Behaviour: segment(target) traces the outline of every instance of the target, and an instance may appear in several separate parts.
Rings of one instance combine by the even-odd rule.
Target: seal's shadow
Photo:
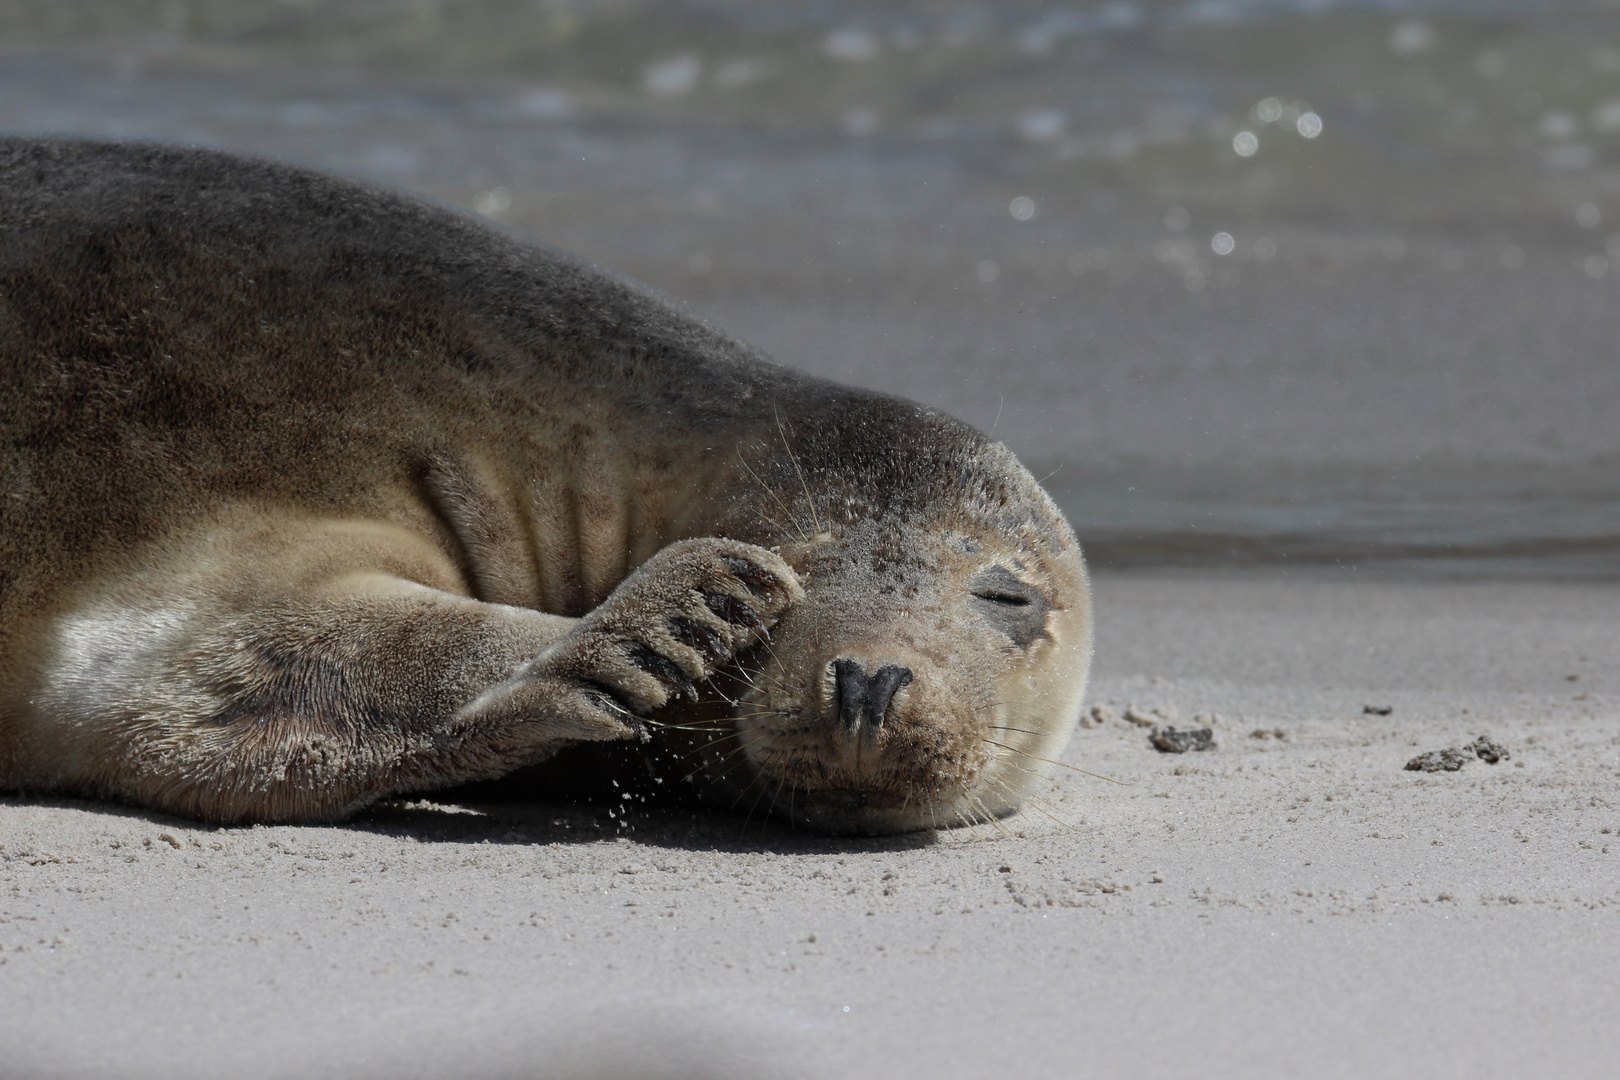
[[[531,846],[587,844],[619,839],[654,848],[735,853],[825,854],[908,851],[926,847],[937,841],[933,831],[881,836],[838,836],[813,831],[765,813],[756,792],[746,790],[731,806],[701,803],[698,786],[663,780],[634,749],[609,745],[571,748],[540,764],[515,771],[499,779],[381,801],[343,821],[272,826],[287,829],[312,828],[351,830],[419,842]],[[0,799],[0,804],[48,806],[140,820],[168,830],[228,828],[117,803],[24,794]]]
[[[884,836],[837,836],[811,832],[780,820],[677,805],[650,805],[627,809],[586,802],[449,801],[416,800],[378,804],[345,824],[349,828],[423,842],[531,846],[558,844],[586,844],[621,838],[651,848],[732,853],[816,854],[910,851],[930,846],[937,841],[933,831]]]
[[[648,805],[626,810],[597,803],[577,801],[457,801],[421,798],[382,802],[343,822],[273,827],[350,830],[426,843],[475,844],[530,846],[584,844],[619,839],[657,848],[734,853],[810,854],[907,851],[927,847],[936,842],[933,832],[874,837],[842,837],[808,832],[781,821],[674,805]],[[46,808],[139,822],[170,831],[226,829],[238,826],[216,826],[124,804],[65,797],[12,792],[0,795],[0,814],[8,808]]]
[[[497,780],[465,785],[429,795],[423,800],[382,804],[356,818],[353,825],[381,831],[399,829],[440,842],[566,844],[621,838],[652,847],[726,852],[823,853],[912,850],[934,843],[934,832],[878,836],[837,836],[816,832],[764,812],[758,791],[745,790],[731,806],[702,803],[696,786],[662,779],[635,750],[611,745],[570,748],[539,765],[517,770]]]

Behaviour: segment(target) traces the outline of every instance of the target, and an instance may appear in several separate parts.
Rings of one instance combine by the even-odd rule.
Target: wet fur
[[[0,148],[0,786],[107,796],[212,820],[308,820],[342,816],[378,797],[504,774],[582,740],[673,738],[671,699],[728,667],[753,682],[737,708],[746,769],[711,769],[715,792],[773,780],[794,815],[826,828],[913,828],[968,819],[1014,806],[1036,759],[1060,749],[1078,712],[1090,647],[1089,607],[1079,550],[1063,518],[1009,452],[963,424],[921,406],[792,374],[623,278],[445,208],[310,172],[205,151],[13,138]],[[862,758],[816,733],[822,668],[833,654],[920,665],[889,728]],[[1040,621],[1013,633],[969,586],[997,568],[1039,592]]]

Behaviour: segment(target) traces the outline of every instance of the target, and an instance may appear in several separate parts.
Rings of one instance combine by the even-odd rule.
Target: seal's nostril
[[[888,665],[879,669],[869,681],[867,698],[868,720],[874,727],[881,725],[894,695],[898,690],[911,683],[914,677],[911,669],[892,665]]]
[[[869,676],[857,661],[841,657],[832,663],[837,711],[842,728],[852,735],[863,723],[874,729],[880,727],[893,697],[898,690],[912,682],[914,677],[910,669],[894,665],[886,665]]]
[[[867,708],[869,683],[865,672],[857,662],[849,659],[837,659],[833,664],[836,704],[841,725],[846,732],[852,734],[856,731]]]

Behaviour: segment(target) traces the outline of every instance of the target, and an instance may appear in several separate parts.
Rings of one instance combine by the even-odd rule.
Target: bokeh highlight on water
[[[1118,565],[1257,562],[1615,576],[1620,569],[1620,12],[1608,4],[1256,2],[1029,4],[398,0],[33,0],[0,4],[0,129],[180,141],[276,156],[430,194],[643,279],[794,366],[944,407],[1008,441],[1064,503],[1096,562]]]

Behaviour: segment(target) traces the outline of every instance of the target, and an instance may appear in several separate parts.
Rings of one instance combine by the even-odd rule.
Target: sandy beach
[[[1412,3],[958,4],[458,0],[448,3],[32,0],[0,9],[0,131],[200,144],[272,157],[426,195],[637,277],[796,369],[941,407],[1006,441],[1062,503],[1097,568],[1093,721],[1051,776],[1027,811],[996,826],[874,840],[818,838],[751,815],[586,806],[392,804],[340,826],[221,829],[85,801],[0,795],[0,1080],[278,1078],[1414,1077],[1610,1076],[1620,1055],[1620,465],[1620,15],[1589,5]],[[1484,735],[1511,755],[1430,774],[1403,765]],[[1211,731],[1214,750],[1161,754],[1144,724]]]
[[[216,829],[80,801],[0,800],[0,1055],[7,1077],[1032,1076],[1604,1076],[1620,1047],[1612,1006],[1620,997],[1620,587],[1265,573],[1104,574],[1096,583],[1100,641],[1092,700],[1117,717],[1078,732],[1063,760],[1122,784],[1059,770],[1032,808],[996,827],[874,840],[816,838],[759,820],[637,809],[625,825],[598,807],[386,806],[346,826]],[[1510,760],[1433,774],[1403,770],[1409,758],[1484,734],[1508,748]],[[1215,732],[1212,752],[1158,753],[1125,710]]]

